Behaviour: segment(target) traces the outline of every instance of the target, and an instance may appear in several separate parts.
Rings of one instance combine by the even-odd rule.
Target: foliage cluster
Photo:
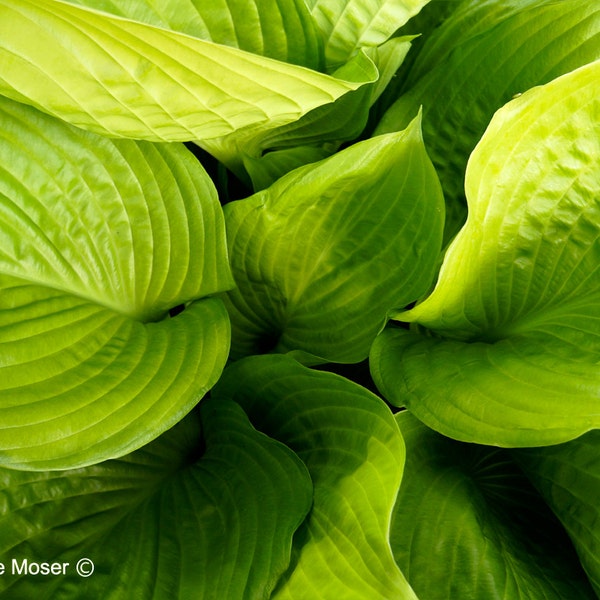
[[[597,0],[90,0],[0,0],[0,563],[0,597],[10,599],[416,600],[481,599],[582,600],[600,597],[600,10]],[[69,563],[57,577],[11,570],[14,561]],[[95,564],[88,578],[73,568],[83,556]]]

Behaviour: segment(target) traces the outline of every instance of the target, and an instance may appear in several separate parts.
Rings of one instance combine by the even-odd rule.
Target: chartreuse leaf
[[[314,108],[330,102],[366,82],[341,80],[315,71],[181,33],[54,0],[1,0],[0,8],[0,93],[39,108],[78,126],[106,135],[158,141],[185,141],[220,137],[243,128],[258,130],[268,129],[296,120]],[[356,57],[375,80],[377,71],[363,54]]]
[[[332,154],[341,142],[356,138],[364,128],[371,105],[400,65],[410,46],[409,38],[391,40],[381,46],[367,47],[365,52],[334,73],[335,78],[358,82],[372,82],[351,93],[342,95],[336,102],[326,104],[310,112],[298,121],[272,129],[242,128],[220,137],[197,141],[200,145],[243,179],[250,175],[255,191],[262,189],[291,169]],[[259,0],[255,3],[247,0],[221,0],[218,5],[189,0],[161,2],[159,6],[149,0],[119,3],[101,0],[79,0],[71,2],[156,26],[186,33],[195,37],[318,70],[324,67],[321,37],[314,20],[303,0]],[[328,142],[328,153],[320,148]],[[307,144],[319,144],[315,147],[305,148]]]
[[[564,444],[543,448],[516,450],[512,454],[563,524],[570,536],[596,593],[600,597],[600,513],[600,431],[593,431]]]
[[[253,429],[240,407],[230,402],[208,402],[201,405],[202,428],[195,412],[151,444],[123,458],[76,470],[30,473],[2,469],[0,473],[3,500],[0,509],[0,558],[7,570],[0,579],[0,597],[15,600],[35,598],[169,599],[237,599],[267,598],[290,560],[293,533],[310,510],[312,485],[304,464],[286,447]],[[63,575],[43,577],[23,574],[23,561],[68,563]],[[86,578],[79,577],[75,567],[82,557],[94,562],[94,573]],[[13,572],[13,559],[19,565]]]
[[[423,133],[426,145],[440,178],[447,204],[446,239],[450,239],[464,223],[466,212],[464,197],[464,174],[468,158],[485,130],[494,112],[516,95],[600,58],[600,4],[595,0],[575,0],[568,2],[525,0],[506,2],[499,0],[473,0],[463,4],[423,45],[400,96],[380,121],[376,134],[403,129],[419,110],[423,109]]]
[[[535,446],[564,442],[600,425],[600,203],[600,60],[527,92],[498,111],[470,159],[466,176],[466,190],[470,213],[468,221],[447,252],[435,290],[426,300],[408,312],[396,314],[398,320],[415,323],[430,330],[426,336],[414,331],[388,330],[375,342],[372,353],[373,375],[385,396],[395,404],[408,404],[419,419],[438,431],[461,440],[508,446]]]
[[[305,0],[309,6],[324,40],[326,64],[331,69],[345,63],[361,48],[381,46],[398,29],[427,4],[430,0]]]
[[[363,388],[337,375],[308,369],[286,355],[273,355],[247,358],[229,366],[213,392],[219,400],[232,399],[241,404],[257,428],[290,447],[306,464],[314,484],[314,498],[311,512],[294,537],[291,565],[272,594],[272,600],[329,600],[334,597],[352,600],[417,599],[392,557],[388,539],[390,516],[402,474],[404,458],[404,444],[392,414],[381,400]]]
[[[396,417],[406,444],[406,467],[394,511],[391,532],[391,545],[396,559],[420,600],[453,600],[458,597],[477,600],[524,598],[554,600],[595,598],[568,537],[558,521],[511,457],[508,450],[457,442],[428,429],[407,411],[402,411]]]
[[[288,172],[303,165],[323,159],[337,151],[342,142],[356,139],[363,132],[370,114],[370,109],[402,63],[411,46],[412,37],[392,38],[379,47],[367,49],[365,53],[377,67],[379,74],[377,81],[344,95],[333,103],[315,109],[297,121],[249,139],[234,134],[216,142],[203,145],[215,155],[220,156],[234,169],[241,156],[244,167],[251,179],[254,192],[264,189]],[[232,143],[234,147],[228,148]]]
[[[334,153],[342,141],[355,139],[364,128],[373,94],[380,79],[378,65],[373,61],[379,58],[375,52],[361,52],[333,74],[337,80],[362,82],[359,88],[342,95],[333,102],[317,107],[298,119],[277,127],[251,128],[239,129],[225,136],[197,141],[198,145],[222,162],[241,179],[252,185],[255,191],[259,191],[263,186],[285,174],[288,170],[323,158],[321,147],[325,145],[328,149],[324,156]],[[307,157],[306,152],[296,153],[297,148],[311,144],[316,147]],[[270,154],[285,152],[284,161],[271,160]],[[401,45],[408,47],[410,42],[403,38]],[[400,47],[400,58],[407,52]],[[264,173],[274,172],[265,180]],[[248,174],[252,180],[248,182]]]
[[[209,3],[198,0],[162,0],[158,2],[151,0],[68,0],[73,4],[77,4],[148,24],[185,33],[194,37],[215,42],[286,62],[321,70],[323,66],[323,52],[319,32],[304,0],[214,0]]]
[[[187,413],[217,379],[226,361],[230,337],[228,318],[222,302],[212,296],[233,286],[226,251],[223,215],[213,186],[206,172],[183,145],[108,140],[63,123],[28,106],[0,97],[0,438],[0,463],[22,469],[61,468],[83,465],[124,454],[153,439]],[[188,304],[186,310],[175,318],[168,318],[169,309]]]
[[[281,352],[299,350],[329,361],[358,362],[367,356],[370,344],[385,323],[389,309],[405,306],[425,293],[432,280],[440,246],[443,217],[443,201],[436,176],[424,150],[418,118],[405,131],[360,142],[321,162],[296,169],[262,192],[225,206],[228,241],[234,276],[238,287],[227,295],[226,302],[232,321],[232,357],[237,358],[270,350]]]

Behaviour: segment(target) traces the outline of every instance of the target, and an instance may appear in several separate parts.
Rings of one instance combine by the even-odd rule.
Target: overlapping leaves
[[[200,39],[247,51],[259,55],[321,71],[324,65],[322,46],[320,33],[304,1],[300,0],[215,0],[209,3],[198,0],[163,0],[159,3],[151,0],[68,0],[72,3],[161,28],[174,30]]]
[[[315,107],[331,102],[366,81],[343,81],[315,71],[174,31],[87,9],[57,0],[24,1],[4,0],[0,3],[0,93],[40,108],[71,123],[102,134],[155,141],[186,141],[220,137],[241,129],[269,129],[297,119]],[[377,78],[374,68],[365,55],[358,55],[356,61],[365,67],[358,72]]]
[[[385,133],[404,128],[422,106],[424,118],[423,132],[426,145],[440,178],[448,207],[445,239],[450,239],[464,223],[466,211],[464,200],[464,174],[468,158],[487,126],[494,112],[516,95],[600,58],[600,5],[594,0],[575,0],[564,3],[551,0],[523,0],[507,2],[496,0],[470,0],[463,3],[423,45],[412,68],[403,82],[400,96],[383,117],[375,133]]]
[[[278,180],[269,189],[225,206],[229,249],[237,287],[227,295],[226,303],[232,319],[233,358],[272,350],[282,352],[298,350],[329,361],[358,362],[366,357],[371,343],[384,324],[389,310],[409,304],[426,292],[432,280],[440,246],[443,217],[443,201],[437,178],[424,149],[418,118],[405,131],[361,142],[317,164],[303,167]]]
[[[429,328],[431,335],[388,329],[376,342],[372,351],[373,373],[384,394],[395,403],[408,403],[415,415],[434,428],[456,439],[511,446],[543,445],[569,440],[599,426],[600,298],[600,204],[600,62],[592,63],[524,94],[498,111],[472,156],[466,173],[466,190],[470,213],[467,223],[448,250],[435,291],[421,304],[396,318]]]
[[[369,139],[322,161],[362,133],[372,109],[406,55],[412,38],[391,36],[426,0],[306,0],[26,1],[0,0],[0,94],[0,152],[0,509],[0,562],[51,560],[69,564],[65,577],[1,576],[0,593],[7,598],[135,598],[416,599],[467,597],[592,598],[593,594],[553,510],[571,538],[593,588],[598,592],[598,442],[595,429],[599,413],[600,115],[599,62],[571,71],[598,58],[598,6],[590,0],[492,0],[436,3],[422,21],[429,30],[456,11],[422,48],[407,79],[392,88],[405,92],[377,131],[406,130]],[[227,207],[229,250],[238,287],[225,299],[234,322],[234,358],[267,351],[294,353],[241,359],[226,369],[211,398],[176,426],[220,376],[230,344],[228,318],[219,296],[233,286],[219,201],[205,172],[182,145],[107,139],[82,130],[155,141],[193,140],[262,192]],[[386,397],[450,437],[513,447],[572,441],[552,447],[510,451],[446,439],[405,412],[394,418],[382,400],[344,378],[306,368],[293,360],[355,362],[364,358],[390,313],[414,329],[389,328],[376,341],[371,354],[374,377]],[[470,218],[448,252],[435,291],[412,311],[403,307],[424,296],[434,277],[444,224],[441,190],[420,135],[420,104],[424,104],[425,134],[451,206],[448,238],[461,220],[460,196],[465,161],[495,109],[515,95],[568,71],[566,76],[527,93],[498,112],[470,160],[466,181]],[[93,578],[78,578],[73,565],[85,555],[97,563]],[[78,130],[15,100],[33,105],[83,128]]]
[[[325,55],[328,66],[343,64],[360,48],[379,46],[427,4],[429,0],[307,0],[325,42]]]
[[[334,21],[322,20],[323,7],[319,4],[310,9],[300,0],[223,1],[207,5],[193,1],[156,3],[146,1],[115,3],[100,0],[24,2],[5,0],[0,4],[1,40],[0,93],[35,106],[65,120],[98,133],[156,141],[195,141],[244,179],[248,178],[244,161],[260,162],[263,152],[311,144],[311,153],[286,152],[285,161],[263,166],[282,175],[291,159],[290,168],[323,157],[323,143],[333,144],[326,154],[334,152],[340,141],[356,138],[364,126],[369,108],[404,58],[409,46],[409,40],[388,40],[389,36],[426,3],[422,0],[337,3]],[[332,38],[346,45],[336,65],[329,64],[327,47]],[[318,109],[320,113],[295,127],[279,129]],[[334,103],[357,88],[365,88],[348,102]],[[251,177],[256,190],[264,177]],[[359,26],[357,15],[366,20]]]
[[[312,487],[306,468],[289,449],[253,429],[240,407],[230,402],[208,403],[200,409],[201,423],[195,412],[154,442],[129,456],[85,468],[56,472],[27,473],[0,469],[2,500],[0,507],[0,559],[9,569],[0,580],[0,594],[12,600],[39,598],[92,598],[96,599],[151,598],[157,600],[178,598],[221,599],[267,598],[290,560],[292,535],[310,508]],[[69,563],[63,576],[37,577],[12,571],[13,558],[21,568],[24,560]],[[94,572],[88,579],[77,575],[76,564],[82,557],[94,562]]]
[[[578,553],[582,564],[598,596],[600,596],[600,528],[598,527],[600,507],[600,432],[595,430],[565,444],[543,448],[517,450],[513,451],[513,456],[539,490],[548,504],[561,521],[569,534]]]
[[[273,600],[304,600],[308,596],[317,600],[328,600],[332,598],[385,600],[389,598],[417,600],[393,559],[388,540],[391,513],[402,475],[405,454],[403,441],[392,415],[381,400],[363,388],[341,377],[325,372],[314,371],[302,366],[288,356],[272,355],[244,359],[229,367],[213,391],[219,399],[232,399],[241,404],[256,427],[290,447],[308,467],[314,487],[312,509],[295,536],[290,567],[282,577],[273,595]]]
[[[392,521],[391,545],[396,559],[420,600],[451,600],[458,597],[479,600],[494,598],[543,598],[547,600],[563,600],[567,598],[595,598],[568,537],[553,513],[533,487],[508,450],[462,443],[446,438],[427,428],[405,410],[396,416],[407,447],[406,466]],[[584,504],[578,502],[577,496],[593,501],[597,496],[597,459],[587,452],[587,465],[595,473],[596,481],[589,477],[576,486],[567,474],[557,476],[564,487],[564,497],[556,499],[552,508],[560,514],[579,513]],[[592,516],[598,509],[587,503],[587,513],[580,526],[593,525]],[[533,468],[533,475],[542,475],[543,471]],[[593,483],[587,490],[586,483]]]
[[[4,98],[0,100],[0,226],[0,459],[3,464],[23,468],[61,468],[95,462],[133,450],[161,433],[188,412],[218,377],[227,357],[230,325],[221,300],[210,297],[232,286],[225,245],[223,215],[210,179],[191,154],[181,145],[156,145],[125,140],[114,142],[68,126],[34,109]],[[168,310],[186,303],[187,309],[175,318],[168,318]]]

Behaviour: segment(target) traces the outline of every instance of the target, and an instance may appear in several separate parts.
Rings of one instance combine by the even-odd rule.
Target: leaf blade
[[[41,579],[11,573],[0,582],[2,596],[18,599],[31,597],[33,590],[47,598],[80,594],[89,597],[118,598],[142,593],[146,597],[250,598],[267,596],[289,561],[292,535],[311,505],[311,483],[303,464],[287,448],[254,430],[237,404],[208,402],[200,409],[200,418],[194,413],[143,449],[122,458],[81,469],[58,472],[26,473],[0,469],[4,497],[9,499],[0,512],[1,551],[3,558],[42,562],[49,558],[68,563],[65,575]],[[95,562],[94,575],[85,580],[77,575],[74,566],[83,555]],[[206,448],[198,457],[203,428]]]
[[[464,223],[466,216],[466,204],[464,194],[464,175],[468,159],[495,112],[514,97],[535,86],[547,83],[553,79],[599,58],[600,13],[595,1],[579,0],[568,4],[534,0],[507,3],[490,0],[464,3],[422,44],[420,53],[392,105],[383,116],[374,132],[383,133],[401,129],[422,109],[424,117],[423,133],[432,160],[438,172],[447,203],[448,217],[444,239],[450,241]]]
[[[156,26],[181,32],[200,39],[242,49],[248,52],[307,67],[320,71],[322,64],[322,51],[318,33],[305,3],[297,0],[256,0],[252,2],[235,0],[221,0],[213,2],[210,6],[196,0],[168,0],[157,5],[148,0],[132,3],[117,3],[100,0],[71,0],[72,3]]]
[[[292,448],[307,466],[314,484],[314,498],[312,511],[296,536],[291,566],[279,583],[272,597],[283,600],[305,598],[308,589],[312,597],[325,600],[334,597],[353,599],[398,597],[412,600],[416,597],[392,559],[388,541],[389,518],[401,477],[404,454],[402,441],[390,412],[380,399],[348,380],[325,372],[312,371],[284,354],[246,358],[231,365],[213,392],[218,399],[231,399],[240,403],[257,427]]]
[[[338,0],[326,2],[322,0],[314,0],[309,4],[312,14],[321,31],[325,44],[325,53],[327,64],[331,68],[344,63],[359,49],[379,46],[389,39],[392,34],[423,8],[430,0]]]
[[[600,568],[598,548],[600,542],[596,526],[600,501],[598,492],[600,488],[599,482],[600,474],[598,467],[597,452],[599,438],[597,430],[562,445],[545,448],[517,450],[513,451],[513,455],[564,525],[575,546],[592,585],[598,595],[600,588]]]
[[[524,94],[498,111],[471,157],[467,171],[466,189],[470,208],[469,219],[446,253],[436,288],[424,302],[396,317],[429,329],[423,337],[416,329],[410,333],[388,332],[372,352],[374,377],[393,403],[405,403],[428,425],[460,440],[505,446],[535,446],[566,442],[598,426],[600,332],[598,318],[598,263],[600,168],[598,80],[600,62],[593,62]],[[406,366],[402,376],[393,373],[396,359]],[[437,373],[435,380],[423,380],[423,373],[430,368]]]
[[[460,596],[474,599],[526,597],[558,600],[567,597],[593,598],[594,594],[585,578],[574,551],[560,524],[506,450],[456,442],[440,435],[427,428],[408,411],[397,413],[396,418],[407,444],[406,469],[394,511],[391,542],[396,559],[421,600],[438,600]]]
[[[156,141],[186,141],[214,138],[245,128],[270,128],[295,120],[313,108],[328,103],[365,82],[346,82],[310,70],[168,30],[94,11],[56,0],[18,2],[4,0],[0,5],[3,67],[0,73],[0,91],[11,98],[30,104],[81,127],[106,135]],[[36,45],[26,44],[26,39],[37,39]]]
[[[404,132],[359,143],[319,163],[296,169],[268,189],[249,198],[226,206],[225,210],[232,267],[238,288],[228,294],[226,301],[233,323],[233,358],[262,351],[267,341],[279,352],[298,350],[335,362],[357,362],[366,357],[370,344],[385,322],[390,308],[407,304],[425,292],[431,281],[439,249],[443,216],[441,195],[435,174],[427,158],[417,120]]]
[[[126,453],[149,441],[183,417],[215,382],[227,359],[230,331],[227,314],[221,300],[211,297],[233,285],[226,251],[223,215],[209,177],[184,147],[101,138],[65,124],[26,105],[0,97],[0,113],[4,127],[0,136],[0,224],[0,337],[1,403],[0,451],[2,464],[24,469],[64,468],[89,464]],[[187,309],[176,318],[168,318],[170,308],[187,304]]]

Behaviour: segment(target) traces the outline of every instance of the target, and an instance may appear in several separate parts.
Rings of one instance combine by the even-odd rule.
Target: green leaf
[[[227,358],[230,334],[227,314],[221,301],[211,297],[233,285],[226,252],[224,220],[214,187],[202,167],[182,145],[109,140],[64,124],[30,107],[0,97],[0,300],[0,463],[17,468],[63,468],[87,464],[126,453],[153,439],[187,413],[217,379]],[[168,318],[169,309],[186,304],[187,308],[175,318]]]
[[[600,448],[600,431],[593,431],[565,444],[544,448],[517,450],[513,451],[513,456],[539,490],[546,501],[564,525],[571,538],[596,593],[600,598],[600,530],[598,526],[600,519],[600,463],[598,459]]]
[[[266,598],[289,563],[293,533],[305,517],[311,505],[311,482],[304,466],[290,450],[253,429],[241,409],[233,403],[206,401],[201,409],[204,452],[201,447],[201,424],[195,412],[154,442],[127,457],[76,470],[34,473],[0,470],[3,503],[0,512],[0,559],[8,570],[0,579],[0,597],[15,600],[35,598],[97,598],[120,600],[124,598],[183,599],[237,599]],[[31,576],[11,572],[14,559],[21,569],[23,561],[68,563],[63,576]],[[77,575],[76,566],[81,557],[94,562],[94,573],[86,579]]]
[[[527,92],[498,111],[469,161],[465,180],[470,218],[447,251],[435,291],[422,303],[395,318],[427,327],[429,335],[390,329],[374,344],[372,353],[373,375],[385,396],[396,405],[406,404],[429,426],[449,436],[466,441],[509,446],[535,446],[565,442],[600,426],[600,319],[600,204],[600,60]]]
[[[197,38],[237,48],[260,55],[322,71],[323,63],[323,53],[320,34],[306,5],[303,0],[214,0],[209,3],[198,0],[163,0],[159,3],[149,0],[69,0],[70,3],[88,7],[147,24],[184,33]]]
[[[214,155],[220,156],[223,162],[240,174],[239,164],[240,158],[251,179],[254,192],[262,190],[293,169],[326,158],[338,150],[342,142],[357,139],[363,131],[369,117],[371,107],[383,91],[402,62],[410,48],[412,37],[393,38],[378,48],[369,48],[366,53],[380,73],[377,80],[343,96],[333,103],[315,109],[297,121],[250,139],[233,134],[223,139],[205,146]]]
[[[396,416],[407,447],[405,472],[394,511],[391,533],[391,543],[395,558],[420,600],[452,600],[459,597],[477,600],[520,598],[555,600],[595,598],[571,544],[560,524],[506,450],[457,442],[444,437],[427,428],[405,410]]]
[[[447,203],[446,240],[454,236],[465,221],[464,182],[465,167],[470,154],[484,132],[494,112],[518,94],[600,58],[600,4],[595,0],[574,0],[567,2],[524,0],[506,2],[498,0],[474,0],[465,3],[425,42],[396,101],[383,117],[374,133],[379,134],[403,129],[422,107],[423,113],[423,133],[427,149],[439,175]]]
[[[324,104],[307,113],[297,120],[277,127],[249,128],[238,130],[218,138],[199,141],[198,145],[222,162],[242,180],[247,179],[247,172],[251,174],[264,170],[259,163],[266,159],[268,171],[273,165],[269,165],[270,160],[268,154],[288,148],[287,158],[294,158],[294,166],[301,166],[306,163],[297,160],[301,155],[294,155],[295,148],[309,144],[327,145],[328,155],[336,151],[341,141],[354,139],[360,134],[365,125],[374,90],[379,81],[379,72],[375,61],[379,58],[375,52],[361,52],[332,75],[337,79],[347,81],[362,82],[359,88],[342,95],[333,102]],[[264,180],[260,175],[252,184],[257,192]],[[283,175],[287,171],[281,170],[274,174],[275,179]],[[401,45],[399,49],[403,58],[405,53]],[[405,47],[409,41],[403,40]]]
[[[430,0],[305,0],[309,6],[312,14],[320,30],[325,43],[325,56],[328,69],[332,70],[346,62],[360,49],[379,46],[389,39],[391,35],[422,9]]]
[[[404,91],[413,65],[434,31],[442,24],[449,15],[456,11],[458,6],[463,4],[464,0],[430,0],[417,15],[412,18],[394,34],[390,41],[404,38],[413,38],[410,51],[406,57],[397,68],[377,103],[373,107],[370,114],[370,132],[372,133],[386,112]]]
[[[375,103],[388,86],[391,80],[395,77],[398,70],[403,63],[411,47],[412,43],[417,36],[413,35],[395,37],[376,47],[366,49],[366,52],[377,66],[380,74],[378,80],[373,85],[373,91],[370,101],[371,105]]]
[[[325,159],[333,154],[333,150],[326,149],[324,145],[316,145],[300,145],[289,148],[270,151],[261,156],[252,156],[245,153],[241,154],[244,169],[251,181],[252,189],[256,192],[266,189],[285,174],[299,167]]]
[[[248,358],[229,366],[213,392],[218,399],[232,399],[241,404],[256,427],[290,447],[306,464],[314,485],[313,508],[295,536],[290,568],[281,579],[273,595],[273,600],[291,600],[343,598],[347,600],[386,600],[390,598],[417,600],[392,558],[388,540],[389,520],[402,474],[404,455],[404,446],[393,416],[381,400],[363,388],[339,376],[305,368],[288,356],[275,355]]]
[[[371,343],[386,321],[389,309],[406,305],[426,292],[431,282],[440,245],[443,216],[441,194],[437,180],[422,143],[419,120],[415,120],[405,131],[360,142],[325,160],[293,171],[264,191],[225,206],[228,240],[234,276],[238,287],[227,295],[226,302],[232,321],[232,358],[272,350],[282,353],[296,349],[333,362],[358,362],[366,357]]]
[[[315,71],[177,32],[118,17],[55,0],[1,0],[0,8],[0,93],[38,108],[88,130],[115,137],[128,137],[153,141],[187,141],[220,137],[241,129],[263,131],[296,120],[314,108],[329,103],[366,81],[343,81]],[[371,80],[377,77],[371,64]]]
[[[452,60],[451,54],[461,51],[459,47],[472,42],[479,36],[488,36],[493,28],[499,27],[499,36],[504,30],[504,21],[509,21],[520,13],[530,10],[544,14],[544,6],[556,4],[555,0],[483,0],[432,0],[418,16],[409,22],[405,28],[407,33],[423,32],[426,42],[419,53],[419,59],[409,74],[406,83],[406,90],[418,83],[419,79],[425,76],[432,70],[448,59]],[[537,36],[537,28],[534,23],[529,32],[533,36]],[[521,52],[521,48],[515,47],[514,52]],[[498,68],[504,67],[496,61]],[[463,83],[468,84],[466,78]],[[457,78],[461,73],[456,73]],[[526,35],[525,31],[520,35]]]

